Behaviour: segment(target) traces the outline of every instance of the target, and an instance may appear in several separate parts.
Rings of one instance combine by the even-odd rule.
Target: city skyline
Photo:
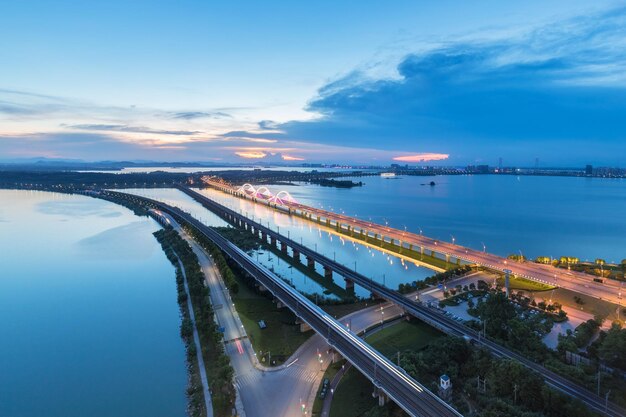
[[[530,3],[520,7],[483,3],[474,7],[402,3],[391,9],[373,5],[354,17],[351,6],[335,6],[331,17],[318,7],[300,6],[302,10],[265,10],[251,4],[236,13],[233,5],[211,8],[189,1],[182,7],[151,8],[146,2],[126,6],[118,2],[92,9],[67,1],[54,8],[35,2],[39,7],[34,11],[21,3],[4,7],[1,34],[8,42],[3,54],[9,64],[0,68],[0,159],[4,161],[43,157],[91,161],[114,160],[190,161],[220,163],[280,162],[386,164],[494,165],[503,154],[508,165],[532,166],[536,157],[547,166],[626,166],[625,129],[620,121],[626,109],[623,47],[626,10],[606,1],[590,7],[583,2]],[[327,21],[327,31],[312,30]]]

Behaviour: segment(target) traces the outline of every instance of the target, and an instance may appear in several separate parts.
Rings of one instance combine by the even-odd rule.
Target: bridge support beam
[[[283,253],[287,253],[287,244],[285,242],[281,241],[280,244],[281,250]]]
[[[261,237],[264,243],[267,243],[267,234],[266,232],[262,232],[261,235]]]
[[[354,281],[346,278],[345,281],[345,288],[348,289],[354,289]]]
[[[272,247],[276,247],[277,241],[275,237],[273,235],[271,238],[271,245]]]
[[[300,252],[294,249],[293,250],[293,259],[299,262],[300,262]]]
[[[333,273],[333,269],[328,266],[324,266],[324,277],[327,279],[331,279],[332,281]]]
[[[385,405],[388,401],[388,397],[387,396],[381,388],[375,387],[371,397],[375,398],[378,397],[378,405],[381,407]]]
[[[303,333],[311,330],[311,328],[307,323],[303,322],[301,322],[300,325],[300,331]]]
[[[335,363],[341,361],[343,358],[340,353],[336,351],[337,350],[331,348],[330,352],[331,354],[331,358],[330,362],[334,364]]]
[[[509,298],[510,298],[510,275],[512,271],[508,269],[506,269],[505,271],[504,269],[505,277],[505,287],[506,297]]]
[[[308,268],[314,268],[315,266],[315,262],[313,258],[309,256],[307,256],[307,264]]]

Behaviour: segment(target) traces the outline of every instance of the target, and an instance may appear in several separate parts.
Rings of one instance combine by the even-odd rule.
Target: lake
[[[611,262],[626,258],[626,202],[626,181],[619,179],[556,177],[484,176],[400,177],[392,180],[381,177],[353,178],[365,182],[364,186],[347,189],[305,184],[268,187],[275,193],[281,190],[289,191],[299,202],[389,225],[449,241],[454,237],[456,243],[506,256],[519,253],[532,258],[539,256],[571,256],[592,260],[600,256]],[[202,193],[237,211],[265,224],[298,241],[362,273],[372,279],[393,288],[400,284],[422,279],[433,274],[431,270],[370,247],[341,238],[307,221],[275,211],[263,206],[210,189],[203,189]],[[183,208],[209,225],[224,226],[224,222],[180,191],[173,189],[137,189],[128,191],[161,200]],[[263,264],[274,269],[304,292],[322,294],[324,288],[286,265],[275,257],[258,256]],[[357,295],[368,296],[368,292],[357,286]],[[435,181],[436,186],[429,186],[430,181]],[[336,284],[344,285],[340,278]],[[324,272],[317,266],[318,273]]]
[[[184,346],[179,334],[179,315],[174,270],[152,234],[159,226],[152,220],[135,216],[129,210],[111,203],[82,196],[30,191],[0,190],[0,412],[1,417],[64,417],[185,416],[187,402],[185,394],[187,376]]]

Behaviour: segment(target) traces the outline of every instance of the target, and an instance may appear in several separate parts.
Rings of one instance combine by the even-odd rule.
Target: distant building
[[[585,175],[588,176],[592,176],[593,174],[593,166],[591,165],[586,165],[585,170]]]

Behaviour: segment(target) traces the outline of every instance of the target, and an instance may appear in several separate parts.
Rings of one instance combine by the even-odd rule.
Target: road
[[[197,257],[210,291],[210,297],[218,325],[224,328],[224,337],[225,349],[231,360],[235,373],[235,381],[240,401],[246,417],[283,417],[299,415],[302,401],[308,402],[308,399],[315,390],[315,381],[319,379],[320,367],[317,357],[318,348],[326,356],[327,345],[321,337],[307,341],[306,346],[300,349],[288,363],[298,359],[293,365],[272,370],[262,367],[257,360],[252,347],[226,288],[213,261],[200,245],[187,234],[173,218],[164,213],[158,213],[168,219],[168,221],[190,245]],[[281,393],[281,401],[271,401],[277,392]]]
[[[192,196],[216,214],[231,219],[243,219],[256,230],[285,243],[295,251],[331,268],[334,272],[379,296],[400,306],[409,314],[450,335],[469,338],[478,344],[491,351],[494,355],[515,360],[540,374],[548,384],[572,397],[577,398],[596,410],[604,412],[607,404],[609,411],[615,415],[626,415],[626,410],[611,403],[606,404],[603,398],[532,361],[515,352],[479,335],[479,333],[444,315],[438,309],[433,309],[400,294],[348,267],[324,256],[307,247],[279,234],[279,233],[232,210],[203,195],[187,189],[186,193]]]
[[[171,216],[172,220],[181,221],[191,225],[212,241],[247,272],[253,276],[283,303],[288,306],[327,342],[331,346],[339,352],[401,407],[412,416],[459,416],[460,414],[404,372],[348,329],[345,324],[341,324],[261,265],[257,263],[244,252],[212,230],[181,210],[156,201],[139,197],[109,192],[111,194],[134,200],[140,200]],[[240,324],[234,323],[219,322],[223,326],[228,325],[232,331],[225,332],[225,337],[234,337],[234,343],[242,357],[245,353],[244,344],[240,342],[243,336],[240,330],[232,330]],[[212,295],[216,307],[222,301],[222,305],[230,302],[222,286],[213,287]],[[276,391],[259,397],[256,401],[258,405],[276,396]],[[264,381],[254,381],[254,385],[264,386]],[[218,312],[224,308],[217,307]]]
[[[240,197],[245,198],[313,220],[324,222],[329,221],[328,225],[334,227],[339,224],[341,232],[349,235],[351,230],[356,234],[363,233],[373,239],[380,235],[387,243],[392,243],[405,248],[421,248],[425,251],[432,251],[501,272],[511,270],[513,275],[564,288],[618,304],[622,301],[622,284],[611,280],[606,280],[602,283],[594,282],[593,276],[580,272],[566,270],[547,265],[530,262],[518,262],[490,253],[435,239],[419,234],[397,229],[337,213],[285,200],[278,200],[271,202],[258,195],[251,195],[245,192],[210,179],[202,179],[210,186]]]

